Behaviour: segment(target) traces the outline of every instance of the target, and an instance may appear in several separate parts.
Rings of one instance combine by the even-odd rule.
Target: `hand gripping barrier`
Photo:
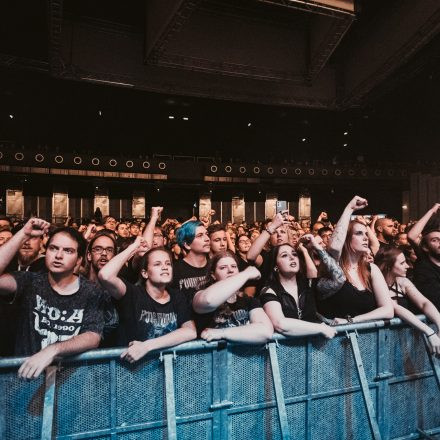
[[[438,360],[428,354],[426,337],[403,324],[399,319],[338,326],[338,335],[332,340],[316,337],[287,339],[277,334],[266,346],[227,344],[223,341],[208,343],[198,340],[158,353],[152,353],[133,366],[119,360],[122,349],[95,350],[64,360],[61,364],[48,367],[44,376],[29,382],[17,379],[17,370],[23,358],[0,358],[0,440],[52,439],[65,440],[93,439],[110,440],[216,439],[253,440],[296,439],[339,440],[440,438],[440,369]]]

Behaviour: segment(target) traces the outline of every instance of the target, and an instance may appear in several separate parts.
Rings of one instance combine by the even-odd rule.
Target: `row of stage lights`
[[[327,177],[335,176],[337,177],[345,174],[351,177],[358,175],[366,177],[370,174],[368,169],[364,168],[357,170],[351,168],[346,171],[339,168],[332,169],[322,168],[308,168],[306,169],[297,167],[290,171],[287,167],[283,167],[278,170],[283,176],[292,175],[298,176],[302,175]],[[230,165],[221,165],[212,164],[209,171],[213,174],[221,174],[223,173],[230,174],[238,171],[241,175],[250,172],[255,175],[259,175],[265,172],[269,175],[275,175],[275,169],[271,166],[267,167],[254,166],[248,170],[246,166],[241,166],[235,169]],[[407,177],[407,170],[402,169],[398,171],[393,169],[384,170],[376,169],[371,173],[376,177],[384,176],[391,177]],[[109,166],[113,168],[118,166],[118,162],[115,158],[110,159],[106,162],[98,157],[93,157],[90,162],[92,166]],[[41,164],[47,159],[43,154],[37,153],[34,157],[35,162]],[[14,157],[17,162],[22,162],[25,158],[25,154],[21,152],[15,152]],[[53,159],[56,164],[61,165],[65,162],[65,158],[61,155],[56,155]],[[78,166],[83,164],[83,159],[79,156],[73,156],[73,163]],[[125,167],[130,169],[136,166],[134,160],[125,160]],[[148,169],[152,166],[150,161],[145,160],[141,162],[142,169]],[[167,164],[162,161],[157,163],[157,167],[161,170],[166,170]],[[0,150],[0,161],[5,156]]]
[[[45,157],[42,153],[37,153],[34,157],[34,159],[37,163],[41,163],[45,161]],[[24,153],[20,152],[16,152],[14,156],[15,160],[19,162],[24,161],[25,157]],[[56,155],[53,160],[59,165],[64,164],[64,157],[60,155]],[[95,166],[101,166],[101,159],[97,157],[93,157],[91,160],[91,164]],[[83,163],[83,159],[79,156],[73,156],[73,163],[76,165],[80,165]],[[116,167],[118,165],[118,161],[115,159],[110,159],[107,164],[112,167]],[[128,159],[125,163],[126,168],[134,168],[134,161]],[[151,163],[148,161],[142,161],[142,168],[147,169],[151,167]],[[166,169],[166,162],[158,162],[158,168],[162,170]],[[3,157],[3,154],[0,150],[0,161]]]

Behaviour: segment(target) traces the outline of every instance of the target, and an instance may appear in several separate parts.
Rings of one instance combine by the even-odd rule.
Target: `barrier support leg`
[[[268,345],[271,365],[271,369],[274,386],[276,402],[277,404],[278,414],[281,432],[283,440],[290,440],[289,426],[288,425],[286,408],[279,367],[279,364],[276,349],[276,343],[270,342]]]
[[[51,440],[52,438],[54,411],[55,390],[57,366],[50,366],[46,368],[45,377],[45,386],[44,403],[42,423],[41,434],[41,440]]]
[[[424,333],[423,335],[425,345],[428,355],[437,383],[437,384],[440,389],[440,364],[438,360],[430,351],[430,345],[427,337]]]
[[[374,440],[381,440],[381,436],[376,417],[373,403],[369,389],[368,382],[366,376],[360,351],[357,339],[357,332],[350,332],[346,334],[350,341],[355,361],[355,363],[360,383],[364,401],[367,412],[368,417],[371,430]]]
[[[168,440],[177,440],[176,414],[175,401],[174,379],[173,368],[173,359],[175,358],[175,354],[163,354],[165,377],[166,404],[167,412],[167,436]]]

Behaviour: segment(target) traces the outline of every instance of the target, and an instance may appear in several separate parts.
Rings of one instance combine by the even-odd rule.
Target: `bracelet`
[[[272,235],[273,234],[273,230],[272,233],[266,225],[265,230],[266,232],[270,234],[268,235]]]
[[[345,316],[345,320],[346,319],[348,323],[354,323],[353,319],[350,315],[346,315],[348,316]]]
[[[428,338],[436,334],[436,332],[434,331],[429,335],[427,335],[427,339]]]

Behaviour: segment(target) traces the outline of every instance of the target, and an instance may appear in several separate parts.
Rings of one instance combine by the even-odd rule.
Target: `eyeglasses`
[[[100,246],[96,246],[91,249],[93,253],[97,254],[101,254],[105,251],[108,254],[114,254],[115,251],[113,247],[108,247],[104,248]]]
[[[163,237],[163,234],[159,233],[155,233],[154,235],[153,233],[153,237],[157,237],[155,238],[159,237]]]

